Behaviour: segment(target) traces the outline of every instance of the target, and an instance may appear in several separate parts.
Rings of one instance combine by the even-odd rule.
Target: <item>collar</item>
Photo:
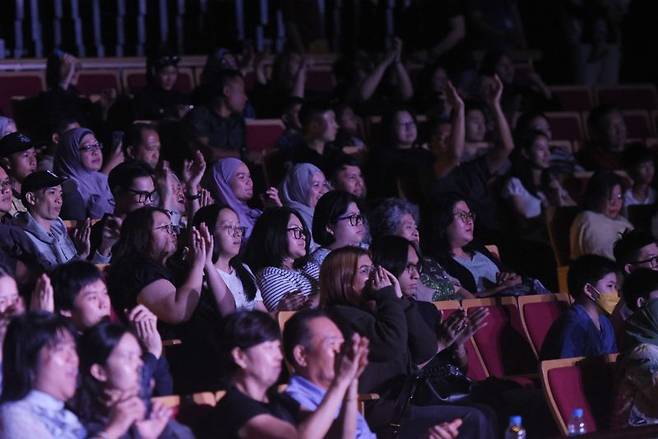
[[[299,375],[293,375],[290,379],[288,389],[293,388],[297,388],[307,396],[315,403],[319,405],[324,397],[326,390],[320,387],[303,377]]]
[[[56,411],[60,410],[64,408],[64,402],[59,400],[48,394],[44,392],[37,390],[31,390],[28,394],[23,400],[37,406],[42,407],[48,410]]]

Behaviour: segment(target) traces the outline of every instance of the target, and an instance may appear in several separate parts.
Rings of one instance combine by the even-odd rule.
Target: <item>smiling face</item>
[[[58,335],[57,339],[53,344],[44,346],[39,352],[36,375],[34,382],[34,388],[50,395],[60,401],[66,401],[73,397],[76,391],[79,361],[77,353],[75,341],[72,336],[68,331],[62,330]]]
[[[407,111],[397,111],[393,119],[395,142],[401,147],[410,147],[417,140],[417,128],[416,123],[412,115]]]
[[[482,142],[485,140],[486,132],[486,120],[484,114],[478,109],[472,109],[466,112],[466,117],[465,132],[466,141],[471,142]]]
[[[334,364],[344,342],[342,333],[333,321],[326,317],[319,317],[308,321],[306,325],[308,341],[307,345],[297,347],[296,358],[297,363],[295,366],[305,378],[322,388],[326,389],[329,388],[335,376],[335,371]]]
[[[346,165],[336,173],[335,184],[337,190],[342,190],[351,194],[358,198],[364,198],[366,194],[366,188],[364,179],[361,170],[358,166]]]
[[[287,226],[287,256],[294,260],[306,256],[306,235],[302,233],[304,229],[300,220],[295,214],[291,214]]]
[[[54,187],[42,189],[26,194],[29,210],[32,215],[49,221],[57,219],[60,213],[62,205],[62,189],[59,185]]]
[[[548,143],[548,139],[544,135],[539,135],[535,137],[535,138],[528,152],[528,158],[531,164],[535,167],[541,169],[548,169],[550,165],[550,148]]]
[[[317,203],[321,196],[328,192],[330,188],[322,172],[317,172],[311,176],[308,205],[310,207],[314,209]]]
[[[229,182],[229,186],[238,200],[245,202],[249,201],[253,196],[253,181],[248,167],[242,162],[236,169]]]
[[[214,240],[214,245],[218,246],[220,254],[231,258],[235,256],[239,253],[242,241],[242,231],[238,216],[233,210],[226,208],[220,210],[213,234]]]
[[[453,248],[462,248],[473,240],[473,234],[475,225],[472,217],[472,213],[468,205],[463,201],[458,201],[453,207],[452,213],[453,219],[452,223],[447,227],[447,234],[448,240]]]
[[[9,177],[4,168],[0,167],[0,216],[7,214],[11,210],[12,204],[12,198],[11,181]]]
[[[161,260],[163,257],[170,256],[176,251],[177,243],[177,234],[173,231],[170,217],[162,212],[157,211],[153,213],[153,228],[151,232],[151,249],[150,247],[151,256],[156,260]]]
[[[102,167],[103,163],[102,146],[98,141],[94,135],[90,133],[85,135],[82,139],[79,147],[81,165],[88,171],[99,171]]]
[[[263,387],[268,388],[277,381],[282,369],[282,364],[283,356],[281,348],[281,342],[278,340],[264,342],[243,350],[239,348],[233,349],[241,351],[238,353],[234,353],[234,357],[239,354],[239,365],[242,370],[243,374],[253,378],[256,382],[260,383]]]
[[[125,333],[120,339],[103,365],[96,364],[92,365],[92,374],[97,380],[101,381],[107,390],[118,390],[125,394],[134,395],[138,394],[140,390],[143,363],[142,358],[142,350],[135,336],[129,333]]]

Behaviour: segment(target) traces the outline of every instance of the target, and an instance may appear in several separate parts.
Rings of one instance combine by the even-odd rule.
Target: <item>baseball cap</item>
[[[60,177],[50,171],[37,171],[27,176],[22,183],[22,196],[24,197],[26,193],[37,191],[41,189],[48,188],[60,185],[66,180],[66,178]]]
[[[0,139],[0,157],[5,157],[13,153],[25,151],[31,148],[35,147],[35,145],[31,138],[21,133],[16,132],[7,135]]]

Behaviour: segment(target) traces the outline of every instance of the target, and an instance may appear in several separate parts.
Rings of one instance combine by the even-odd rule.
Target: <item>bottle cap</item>
[[[522,417],[520,416],[511,416],[510,419],[510,425],[521,425],[522,423]]]
[[[581,408],[575,408],[573,411],[573,416],[580,417],[584,416],[583,415],[583,409]]]

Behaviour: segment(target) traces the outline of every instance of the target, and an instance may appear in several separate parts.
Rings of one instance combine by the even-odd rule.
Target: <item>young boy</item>
[[[624,206],[641,205],[650,205],[655,203],[656,199],[656,192],[651,186],[653,182],[655,174],[655,168],[653,155],[649,149],[640,143],[635,143],[627,147],[622,156],[624,168],[633,181],[633,185],[624,192]]]
[[[569,268],[568,279],[569,290],[575,302],[564,314],[553,323],[547,335],[541,350],[540,357],[543,360],[584,356],[588,357],[617,352],[617,348],[613,326],[607,315],[611,314],[619,300],[617,289],[617,279],[615,263],[610,259],[595,255],[585,255],[573,261]]]

